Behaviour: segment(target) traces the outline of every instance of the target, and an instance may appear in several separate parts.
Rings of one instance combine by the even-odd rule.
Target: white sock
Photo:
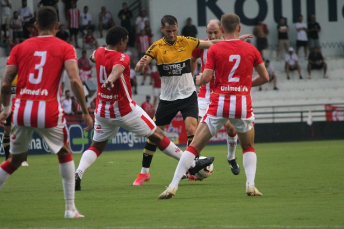
[[[166,137],[159,143],[157,143],[157,147],[165,154],[178,160],[180,159],[183,153],[183,151],[171,141]],[[168,146],[164,149],[162,149],[160,148],[162,144],[167,143],[169,142]],[[164,143],[160,143],[163,141],[164,141]]]
[[[10,176],[10,174],[5,171],[1,168],[0,169],[0,189],[3,187],[6,181]]]
[[[76,171],[77,172],[81,180],[83,175],[83,174],[87,168],[91,166],[95,161],[97,158],[97,154],[92,150],[87,149],[83,154],[81,159],[79,163],[79,165]]]
[[[227,136],[227,144],[228,152],[227,159],[230,160],[236,159],[235,158],[235,154],[237,143],[238,136],[236,135],[233,137],[232,137],[228,135]]]
[[[195,158],[195,155],[192,153],[188,151],[185,151],[182,155],[180,159],[176,169],[174,175],[173,179],[169,186],[170,187],[174,186],[177,190],[178,189],[178,185],[183,175],[186,173],[193,163]]]
[[[141,174],[148,174],[149,172],[149,168],[142,167],[141,172]]]
[[[76,210],[74,202],[75,196],[75,177],[74,173],[75,169],[74,161],[73,160],[68,162],[62,163],[59,164],[60,172],[62,179],[63,188],[64,192],[64,196],[66,204],[66,210]]]
[[[243,155],[243,164],[247,178],[246,185],[251,184],[249,185],[253,185],[256,183],[254,183],[256,171],[257,157],[255,152],[245,152]]]

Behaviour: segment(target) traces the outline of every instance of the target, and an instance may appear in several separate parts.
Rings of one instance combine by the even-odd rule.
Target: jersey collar
[[[173,44],[169,43],[164,36],[163,38],[162,38],[165,43],[170,46],[172,46],[176,43],[177,39],[177,37]]]

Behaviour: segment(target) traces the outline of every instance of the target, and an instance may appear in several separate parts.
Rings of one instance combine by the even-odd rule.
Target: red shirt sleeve
[[[13,65],[18,66],[17,54],[19,45],[17,45],[11,50],[10,55],[7,61],[7,65]]]
[[[113,65],[114,66],[118,64],[123,66],[125,69],[128,68],[130,69],[130,57],[127,55],[123,53],[122,53],[119,59],[117,58],[114,60]]]
[[[216,50],[212,47],[211,46],[208,50],[207,55],[207,61],[205,65],[205,68],[203,69],[209,69],[214,70],[215,68],[215,59],[214,57],[216,56],[215,53]]]
[[[198,48],[197,48],[193,50],[192,53],[192,57],[196,59],[199,59],[197,58],[201,57],[202,49]]]
[[[69,44],[66,44],[65,52],[64,61],[64,62],[67,61],[71,60],[73,61],[77,61],[76,52],[73,46]]]

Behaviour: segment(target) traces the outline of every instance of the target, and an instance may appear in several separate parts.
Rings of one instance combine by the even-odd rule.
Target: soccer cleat
[[[144,174],[140,173],[136,179],[133,184],[135,186],[139,186],[143,184],[143,182],[147,182],[150,181],[150,173],[146,174]]]
[[[247,185],[246,190],[246,195],[249,196],[262,196],[264,195],[260,192],[259,191],[254,185]]]
[[[202,159],[198,159],[196,162],[196,163],[195,167],[189,169],[188,172],[190,175],[194,175],[202,169],[208,166],[213,163],[213,162],[215,158],[213,157],[209,157]]]
[[[29,166],[28,162],[27,161],[23,161],[21,164],[21,166],[26,166],[24,167]]]
[[[85,216],[80,214],[78,211],[79,210],[66,210],[65,213],[64,218],[84,218]]]
[[[75,191],[80,191],[81,189],[81,179],[78,174],[79,173],[75,173]]]
[[[176,193],[177,189],[174,187],[167,187],[167,189],[158,196],[158,199],[169,199],[174,197]]]
[[[240,172],[240,168],[235,159],[231,160],[228,160],[228,162],[231,168],[231,170],[234,175],[238,175]]]

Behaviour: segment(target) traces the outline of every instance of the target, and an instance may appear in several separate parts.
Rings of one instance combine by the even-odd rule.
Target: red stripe
[[[166,149],[169,145],[171,141],[165,136],[160,142],[156,143],[157,147],[162,151]]]
[[[252,147],[245,147],[247,148],[243,149],[243,154],[245,154],[247,152],[254,152],[255,154],[255,149]]]
[[[235,137],[237,134],[235,131],[233,135],[232,135],[228,133],[227,133],[229,137]]]
[[[230,96],[225,96],[224,98],[223,113],[222,117],[229,118],[230,102]]]
[[[104,118],[105,116],[105,102],[101,102],[101,105],[100,116]]]
[[[116,116],[114,110],[114,103],[112,103],[109,108],[110,116],[110,118],[116,118]]]
[[[100,151],[96,148],[92,146],[88,149],[88,150],[92,151],[96,153],[97,157],[99,157],[102,152]]]
[[[236,103],[235,118],[237,119],[241,119],[242,109],[242,96],[236,96]]]
[[[31,113],[31,118],[30,123],[31,121],[31,127],[37,127],[38,119],[38,112],[39,102],[35,101],[33,101]]]
[[[22,100],[21,99],[20,104],[18,111],[18,125],[23,126],[24,126],[24,112],[26,105],[26,100]]]
[[[66,127],[64,127],[63,130],[63,141],[64,145],[66,145],[68,141],[68,133]]]
[[[69,153],[62,156],[58,156],[58,159],[60,164],[65,163],[72,161],[73,161],[72,153],[69,152]]]
[[[142,114],[141,118],[148,126],[152,131],[155,127],[155,126],[148,118],[143,115]]]
[[[199,154],[196,148],[192,146],[188,146],[186,150],[187,151],[188,151],[195,155],[196,156],[200,155]]]
[[[207,118],[207,112],[202,119],[201,122],[204,123]]]
[[[0,166],[0,168],[1,168],[6,172],[11,175],[17,168],[12,165],[8,160],[4,161]]]

